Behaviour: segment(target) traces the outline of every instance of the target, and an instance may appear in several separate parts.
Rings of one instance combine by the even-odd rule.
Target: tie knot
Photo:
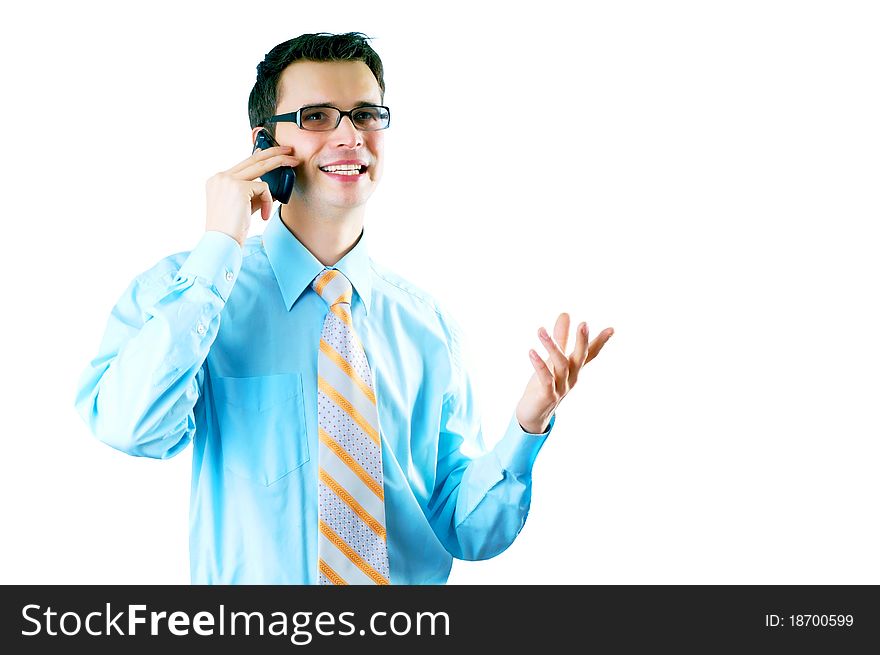
[[[325,301],[331,307],[336,304],[343,303],[351,304],[352,294],[352,285],[345,275],[337,269],[325,269],[314,279],[311,286]]]

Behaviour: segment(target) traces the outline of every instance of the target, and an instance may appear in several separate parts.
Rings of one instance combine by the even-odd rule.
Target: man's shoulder
[[[450,312],[445,301],[436,294],[427,291],[421,286],[382,264],[370,258],[371,267],[374,274],[374,293],[379,292],[384,294],[393,302],[397,302],[424,316],[428,321],[437,323],[447,336],[460,333],[460,327],[456,319]]]
[[[374,290],[389,296],[391,300],[412,305],[427,311],[440,314],[444,313],[441,304],[436,297],[417,284],[386,266],[370,258],[370,263],[373,274],[374,284]]]

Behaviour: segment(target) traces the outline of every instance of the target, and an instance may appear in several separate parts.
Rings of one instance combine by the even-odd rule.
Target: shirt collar
[[[262,242],[282,294],[286,308],[290,311],[298,298],[320,272],[327,268],[339,269],[352,284],[354,292],[352,302],[355,295],[359,297],[368,315],[371,302],[371,287],[370,264],[364,227],[354,247],[333,266],[324,266],[299,240],[286,226],[280,218],[280,205],[273,213],[262,235]]]

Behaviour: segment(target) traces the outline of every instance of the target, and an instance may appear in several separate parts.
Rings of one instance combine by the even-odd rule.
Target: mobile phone
[[[293,167],[287,166],[280,166],[260,176],[260,179],[268,184],[272,198],[284,204],[288,202],[293,191],[295,179],[295,172]],[[257,135],[252,155],[258,147],[263,150],[279,145],[266,130],[260,130]]]

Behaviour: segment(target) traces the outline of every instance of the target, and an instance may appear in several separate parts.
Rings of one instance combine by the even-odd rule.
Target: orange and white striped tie
[[[318,366],[319,499],[318,578],[320,584],[391,584],[387,551],[382,459],[377,408],[372,375],[364,349],[354,330],[351,311],[352,285],[343,273],[336,269],[326,269],[312,282],[312,287],[329,305],[319,345]]]

